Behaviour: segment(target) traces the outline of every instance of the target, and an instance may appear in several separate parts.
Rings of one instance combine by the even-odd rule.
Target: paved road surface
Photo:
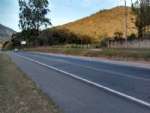
[[[73,74],[78,76],[82,78],[107,87],[123,93],[141,100],[145,101],[149,103],[150,101],[150,70],[148,69],[133,67],[121,65],[117,65],[109,63],[99,62],[80,59],[73,58],[69,57],[58,56],[34,53],[22,52],[16,53],[10,53],[10,55],[13,60],[24,72],[28,74],[28,76],[32,78],[32,80],[36,82],[38,86],[54,100],[60,107],[65,113],[150,113],[150,109],[134,102],[97,87],[73,78],[65,74],[38,64],[23,58],[17,55],[19,55],[31,58],[37,61],[64,71],[65,72]]]

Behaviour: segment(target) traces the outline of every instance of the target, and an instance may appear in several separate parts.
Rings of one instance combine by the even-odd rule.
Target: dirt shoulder
[[[0,53],[0,113],[58,113],[59,111],[53,101],[50,99],[38,89],[34,83],[19,69],[16,66],[6,54]]]

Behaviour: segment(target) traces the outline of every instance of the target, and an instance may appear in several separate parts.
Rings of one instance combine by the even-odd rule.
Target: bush
[[[35,37],[34,35],[32,36],[33,33],[29,33],[32,31],[23,31],[22,33],[18,33],[14,35],[12,39],[13,45],[15,47],[19,47],[21,46],[20,43],[22,40],[26,40],[28,43],[27,47],[40,46],[57,45],[75,44],[78,44],[83,45],[83,44],[87,45],[93,43],[94,43],[94,42],[93,38],[92,38],[87,35],[76,34],[72,32],[67,29],[53,28],[49,29],[47,29],[40,32],[38,36]]]

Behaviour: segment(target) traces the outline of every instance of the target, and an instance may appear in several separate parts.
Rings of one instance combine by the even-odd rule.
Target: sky
[[[47,16],[50,18],[53,26],[61,25],[66,23],[74,21],[79,19],[90,15],[97,12],[98,11],[104,9],[108,9],[119,5],[123,5],[124,4],[123,0],[49,0],[49,8],[51,11]],[[2,24],[11,28],[17,31],[19,31],[18,23],[19,19],[18,15],[19,13],[18,0],[0,0],[0,24]],[[127,4],[130,5],[130,0],[127,0]]]

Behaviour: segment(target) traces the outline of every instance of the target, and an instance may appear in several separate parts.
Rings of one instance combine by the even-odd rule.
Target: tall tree
[[[135,23],[138,29],[138,34],[139,38],[142,38],[144,34],[145,28],[148,26],[150,26],[150,20],[149,22],[150,18],[150,12],[149,14],[150,10],[150,0],[137,0],[132,6],[133,11],[134,11],[137,16],[136,21],[136,23]]]
[[[48,0],[29,0],[29,3],[28,3],[31,10],[31,15],[32,13],[31,20],[31,28],[38,30],[39,30],[40,27],[44,25],[45,26],[52,24],[50,22],[50,21],[46,16],[49,11],[48,6],[49,3]]]
[[[30,22],[29,20],[32,20],[30,19],[32,14],[31,15],[31,10],[27,4],[25,0],[19,0],[19,12],[20,10],[19,16],[20,20],[19,21],[19,26],[22,30],[26,30],[29,29],[30,25],[29,21]]]
[[[47,15],[49,11],[48,7],[49,3],[48,0],[19,0],[18,3],[19,1],[19,5],[20,9],[19,7],[20,12],[19,15],[20,19],[19,22],[19,26],[22,30],[23,31],[31,31],[29,32],[33,31],[38,33],[41,27],[45,26],[46,27],[51,24],[50,20],[45,16]]]

